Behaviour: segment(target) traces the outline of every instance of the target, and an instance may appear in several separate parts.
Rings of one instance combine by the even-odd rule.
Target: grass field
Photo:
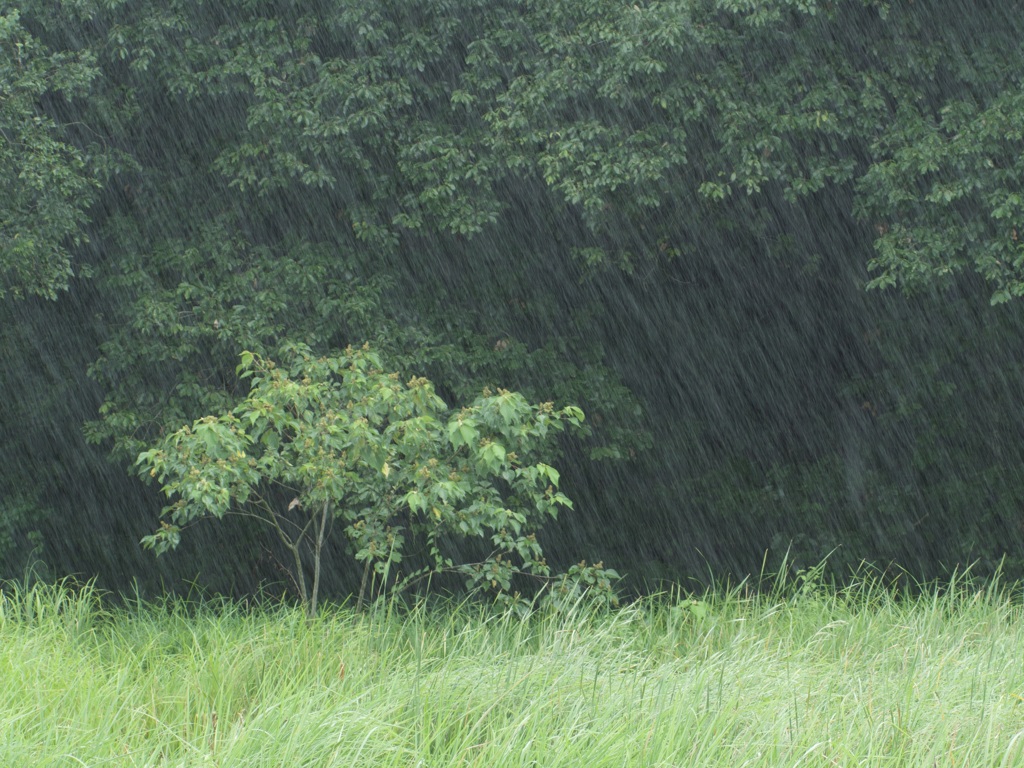
[[[734,589],[692,598],[662,595],[605,615],[578,608],[524,619],[467,605],[405,611],[329,609],[309,626],[298,609],[170,602],[106,610],[90,588],[6,587],[0,598],[0,766],[73,766],[526,766],[588,768],[607,766],[1024,766],[1024,619],[1018,591],[993,587],[977,591],[963,583],[914,598],[903,598],[871,582],[862,582],[846,590],[778,589],[756,597]]]

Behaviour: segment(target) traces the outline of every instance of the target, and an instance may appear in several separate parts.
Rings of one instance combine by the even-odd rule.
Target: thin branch
[[[293,575],[273,554],[270,549],[264,546],[262,548],[264,555],[275,567],[278,571],[284,573],[290,582],[297,595],[300,594],[299,586]],[[264,559],[261,556],[259,563]]]
[[[278,522],[277,515],[271,512],[271,521],[274,528],[282,542],[290,549],[295,546],[295,542],[288,537]]]

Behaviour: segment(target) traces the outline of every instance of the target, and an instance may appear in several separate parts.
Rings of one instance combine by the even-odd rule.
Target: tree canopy
[[[607,507],[594,531],[565,533],[604,551],[625,551],[605,538],[645,508],[645,526],[684,530],[672,544],[648,539],[627,557],[667,561],[717,525],[721,567],[742,568],[722,530],[784,542],[818,519],[882,558],[923,550],[931,561],[997,553],[999,539],[962,521],[960,501],[926,527],[877,510],[933,507],[939,483],[945,500],[971,488],[995,488],[993,532],[1024,492],[1024,482],[1005,468],[1019,457],[1010,409],[1020,373],[1009,350],[1021,327],[1013,299],[1024,295],[1022,172],[1024,25],[1007,3],[889,2],[878,0],[406,0],[369,3],[353,0],[69,0],[0,2],[0,325],[6,359],[31,361],[0,373],[8,397],[0,417],[14,425],[4,486],[12,543],[63,503],[48,487],[54,443],[81,446],[79,430],[124,467],[157,440],[205,415],[229,411],[239,400],[235,363],[241,349],[272,359],[297,342],[321,354],[367,340],[404,375],[427,375],[448,402],[472,402],[484,387],[520,390],[529,400],[578,404],[590,417],[582,435],[559,446],[574,466],[566,481]],[[63,328],[80,373],[58,376],[36,340],[42,327]],[[121,482],[86,457],[75,481],[92,488]],[[942,543],[940,532],[956,516],[972,532]],[[909,299],[861,291],[866,286],[903,288]],[[980,315],[976,300],[1006,305]],[[974,357],[958,351],[981,338]]]
[[[55,299],[57,292],[66,288],[71,271],[71,248],[85,243],[86,214],[96,182],[87,159],[87,150],[67,139],[62,126],[43,105],[86,95],[94,78],[99,74],[93,54],[89,50],[53,52],[25,29],[16,8],[0,14],[0,186],[4,187],[0,205],[0,299],[10,292],[15,297],[33,294]]]

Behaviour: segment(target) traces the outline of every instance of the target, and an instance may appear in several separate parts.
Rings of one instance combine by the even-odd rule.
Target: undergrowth
[[[309,624],[298,607],[172,600],[108,608],[93,587],[63,584],[0,588],[0,766],[848,766],[1024,766],[1024,626],[1018,590],[993,583],[982,587],[962,578],[909,593],[867,576],[842,589],[820,584],[812,570],[757,591],[744,584],[694,595],[676,591],[640,600],[613,612],[579,604],[523,616],[468,602],[412,606],[381,604],[366,612],[330,607]]]

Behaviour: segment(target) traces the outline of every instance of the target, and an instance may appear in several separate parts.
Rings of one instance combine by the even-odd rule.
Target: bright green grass
[[[522,620],[466,606],[388,614],[330,610],[308,627],[298,610],[271,608],[249,611],[230,605],[185,606],[171,603],[106,612],[88,588],[73,592],[63,587],[7,588],[0,600],[0,766],[63,766],[528,766],[580,768],[610,766],[1024,766],[1024,624],[1020,602],[1006,590],[973,591],[963,586],[926,598],[898,599],[877,586],[862,584],[848,591],[748,597],[734,590],[690,602],[661,597],[603,616],[580,610]]]

